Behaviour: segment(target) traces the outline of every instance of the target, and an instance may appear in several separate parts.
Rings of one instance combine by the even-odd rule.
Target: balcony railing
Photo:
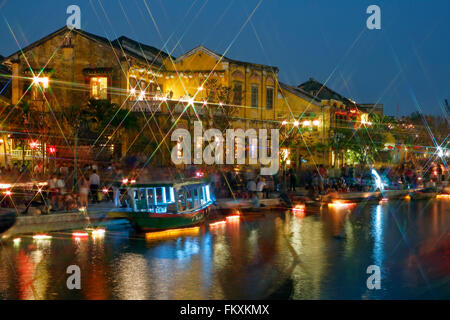
[[[23,158],[23,155],[24,151],[20,149],[16,150],[11,150],[11,158],[14,160],[23,160],[21,159],[30,160],[34,158],[41,157],[42,157],[42,153],[38,150],[25,150],[25,154]]]

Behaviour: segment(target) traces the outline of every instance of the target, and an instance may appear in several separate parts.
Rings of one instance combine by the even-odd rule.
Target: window
[[[234,83],[233,101],[233,104],[237,105],[241,105],[242,103],[242,82],[238,81],[237,81],[235,82]]]
[[[156,204],[155,199],[156,199],[154,195],[154,190],[153,188],[149,188],[147,189],[148,201],[149,205],[153,205]]]
[[[49,82],[49,78],[47,77],[34,77],[31,88],[31,97],[33,101],[41,101],[45,100],[45,94],[47,91]]]
[[[273,109],[273,105],[274,91],[273,87],[266,87],[266,108],[267,110],[271,110]]]
[[[251,88],[251,107],[258,107],[258,86],[256,85],[252,85]]]
[[[107,98],[107,87],[108,81],[107,77],[92,77],[90,81],[90,84],[91,98],[99,100],[106,100]]]

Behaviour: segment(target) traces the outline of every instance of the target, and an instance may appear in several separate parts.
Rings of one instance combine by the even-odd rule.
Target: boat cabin
[[[164,183],[141,184],[128,187],[128,193],[130,200],[131,211],[136,212],[143,212],[159,214],[169,214],[186,213],[205,208],[212,204],[212,200],[209,183],[203,180],[196,180],[192,181],[175,183]]]

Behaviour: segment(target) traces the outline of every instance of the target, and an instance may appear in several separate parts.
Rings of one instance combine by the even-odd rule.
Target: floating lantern
[[[341,201],[343,200],[333,200],[332,203],[330,203],[329,202],[328,207],[340,209],[338,208],[350,208],[356,205],[356,203]]]
[[[226,221],[224,220],[220,221],[219,221],[212,223],[211,223],[208,225],[212,228],[225,225],[226,223]]]
[[[236,214],[236,215],[227,216],[226,219],[227,222],[232,222],[239,221],[240,219],[240,215]]]
[[[72,235],[72,237],[77,238],[86,238],[90,235],[86,232],[76,231],[78,232],[73,232]]]
[[[33,239],[36,240],[48,240],[52,239],[52,236],[45,234],[37,234],[33,236]]]
[[[305,212],[305,205],[303,204],[297,204],[292,210],[293,214],[296,216],[300,217],[304,217],[306,213]]]
[[[106,230],[104,229],[96,229],[92,231],[92,236],[95,237],[103,237],[105,234]]]

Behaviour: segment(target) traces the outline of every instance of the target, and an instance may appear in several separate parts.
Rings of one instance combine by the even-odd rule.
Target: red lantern
[[[54,146],[50,146],[49,145],[48,150],[50,154],[55,154],[56,152],[56,147]]]

